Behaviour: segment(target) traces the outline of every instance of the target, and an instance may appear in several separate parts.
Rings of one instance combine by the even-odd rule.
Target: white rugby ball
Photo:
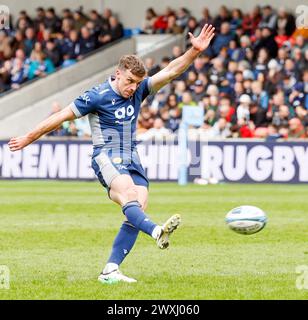
[[[262,230],[265,226],[267,222],[267,217],[264,211],[257,207],[246,205],[242,205],[244,206],[237,207],[228,212],[226,216],[226,222],[230,229],[238,233],[243,234],[250,235],[248,234],[253,234]]]

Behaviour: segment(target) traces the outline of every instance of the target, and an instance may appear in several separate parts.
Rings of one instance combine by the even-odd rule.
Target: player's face
[[[127,70],[119,70],[119,68],[116,72],[117,88],[120,93],[124,98],[128,98],[133,95],[142,81],[144,77],[139,77],[131,73],[131,71]]]

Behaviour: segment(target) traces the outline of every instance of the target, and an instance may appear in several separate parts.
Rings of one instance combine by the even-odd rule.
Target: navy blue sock
[[[140,205],[138,201],[131,201],[122,207],[122,210],[126,217],[129,222],[138,229],[151,236],[154,229],[157,225],[150,220],[145,214],[142,210]]]
[[[136,241],[139,232],[140,231],[129,223],[130,222],[125,221],[122,225],[114,241],[111,254],[109,258],[108,263],[115,263],[119,266],[125,258],[128,253],[130,252]]]

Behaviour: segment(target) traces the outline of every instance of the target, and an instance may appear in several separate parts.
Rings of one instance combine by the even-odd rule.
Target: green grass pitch
[[[154,221],[161,223],[174,213],[182,214],[182,226],[172,235],[170,249],[160,251],[153,240],[144,234],[140,235],[134,248],[122,266],[122,272],[139,280],[136,284],[103,285],[97,281],[97,277],[109,254],[113,239],[123,219],[122,211],[109,200],[98,182],[18,181],[0,181],[0,264],[10,268],[10,290],[0,288],[0,299],[191,299],[308,299],[308,290],[296,288],[296,266],[308,264],[307,232],[308,228],[308,185],[252,185],[224,184],[212,186],[189,185],[184,188],[171,183],[151,183],[149,205],[147,212]],[[259,233],[248,236],[236,234],[227,228],[224,221],[225,215],[232,208],[243,204],[254,205],[266,210],[269,220],[266,228]]]

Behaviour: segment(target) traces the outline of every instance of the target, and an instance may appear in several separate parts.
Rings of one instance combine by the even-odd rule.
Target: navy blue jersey
[[[126,150],[131,151],[135,148],[136,142],[136,131],[137,119],[142,101],[151,93],[151,78],[146,78],[141,82],[133,96],[127,99],[123,97],[119,94],[111,83],[113,78],[109,78],[106,82],[87,91],[76,99],[70,106],[76,117],[81,117],[88,114],[94,148],[99,146],[111,148],[120,151]]]

